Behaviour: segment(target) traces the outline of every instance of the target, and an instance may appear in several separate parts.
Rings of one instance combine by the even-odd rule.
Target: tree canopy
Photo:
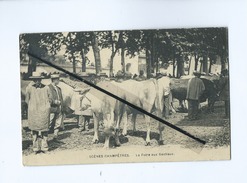
[[[103,49],[111,49],[111,55],[109,59],[110,75],[113,76],[113,66],[116,53],[121,53],[121,57],[122,71],[125,72],[125,56],[134,57],[143,53],[146,55],[147,77],[153,72],[157,72],[160,66],[172,61],[175,70],[175,65],[177,65],[177,77],[184,75],[184,63],[189,60],[187,58],[194,56],[196,64],[195,67],[196,70],[199,60],[206,65],[209,59],[210,64],[214,64],[218,55],[221,59],[222,68],[225,68],[226,63],[228,60],[228,33],[226,28],[192,28],[190,29],[167,29],[145,30],[119,30],[113,31],[79,32],[57,33],[45,33],[23,34],[20,35],[20,53],[21,60],[24,59],[27,51],[31,51],[41,57],[45,57],[51,61],[54,60],[55,55],[60,51],[62,47],[65,47],[65,51],[63,56],[73,64],[73,72],[76,72],[76,65],[80,60],[82,67],[82,71],[86,72],[86,63],[88,62],[87,53],[93,50],[95,61],[96,74],[101,73],[101,62],[100,51]],[[28,64],[33,68],[28,70],[31,72],[35,69],[36,60],[31,59]]]

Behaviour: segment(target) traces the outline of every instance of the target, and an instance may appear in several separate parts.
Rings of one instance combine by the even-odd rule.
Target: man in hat
[[[195,71],[192,73],[196,76],[192,78],[191,78],[188,83],[187,91],[187,95],[186,97],[188,101],[188,118],[192,120],[194,120],[198,118],[198,111],[200,100],[200,98],[203,93],[205,89],[205,87],[203,81],[200,79],[201,73],[197,71]]]
[[[48,145],[47,141],[48,137],[49,121],[50,113],[49,92],[49,88],[43,84],[41,82],[42,78],[41,74],[37,72],[33,72],[31,77],[32,81],[27,87],[26,90],[26,97],[25,99],[28,106],[28,125],[31,130],[32,134],[33,142],[33,151],[37,153],[39,151],[48,151]],[[39,139],[41,139],[41,143],[39,143]]]
[[[161,72],[163,73],[157,73],[156,76],[158,82],[159,88],[161,88],[165,89],[165,92],[163,98],[164,96],[164,105],[163,114],[166,119],[170,118],[169,117],[170,109],[170,99],[171,101],[170,89],[171,81],[169,77],[168,77],[166,72]]]
[[[219,82],[219,87],[220,91],[219,95],[219,99],[224,101],[225,103],[225,117],[229,118],[230,108],[230,102],[229,81],[229,76],[228,71],[229,70],[225,69],[221,71],[221,76]]]
[[[64,119],[63,112],[63,101],[62,92],[60,87],[58,87],[59,81],[59,74],[53,74],[52,73],[51,78],[52,83],[48,85],[48,86],[50,90],[50,95],[49,97],[51,105],[50,122],[50,130],[53,131],[54,131],[54,139],[57,139],[60,128],[63,128],[63,117]]]
[[[138,81],[146,80],[147,79],[144,74],[144,71],[142,70],[140,70],[139,75],[136,79]]]

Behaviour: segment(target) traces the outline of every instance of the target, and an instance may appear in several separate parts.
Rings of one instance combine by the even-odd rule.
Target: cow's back
[[[96,113],[101,113],[105,112],[110,108],[115,108],[116,106],[116,99],[102,92],[97,89],[93,88],[91,88],[89,92],[85,95],[90,99],[91,103],[91,109]],[[116,85],[109,81],[102,81],[98,83],[97,86],[111,93],[120,97],[118,94],[119,93],[118,89]]]
[[[187,89],[189,79],[178,79],[172,78],[171,81],[170,90],[171,88],[172,97],[177,99],[180,100],[184,100],[186,99]]]

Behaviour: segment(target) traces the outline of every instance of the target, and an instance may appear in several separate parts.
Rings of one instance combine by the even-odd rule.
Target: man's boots
[[[38,137],[38,132],[34,131],[32,131],[33,143],[33,150],[35,153],[39,151],[40,150],[39,146]]]
[[[53,139],[56,140],[57,140],[58,136],[59,129],[55,129],[54,131],[54,135]]]
[[[49,147],[48,146],[48,133],[46,132],[42,132],[41,137],[42,138],[41,145],[41,151],[45,152],[48,151]]]

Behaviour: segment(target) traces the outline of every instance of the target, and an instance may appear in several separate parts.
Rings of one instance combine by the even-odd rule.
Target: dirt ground
[[[184,118],[188,113],[176,113],[171,115],[167,120],[171,123],[199,138],[206,141],[204,148],[212,149],[230,146],[230,120],[224,117],[224,102],[218,101],[215,105],[215,109],[214,113],[207,113],[203,107],[199,120],[190,121]],[[77,120],[74,116],[70,118],[66,118],[65,123],[65,129],[59,133],[59,137],[55,142],[53,139],[53,134],[49,134],[49,151],[45,154],[54,154],[63,152],[70,150],[76,151],[85,150],[95,150],[103,148],[104,138],[102,131],[102,127],[100,127],[100,137],[98,144],[92,144],[93,134],[93,123],[91,119],[88,131],[79,132],[78,129]],[[178,145],[183,148],[200,148],[201,144],[182,134],[168,127],[167,126],[163,132],[164,140],[164,145],[160,146],[158,145],[157,141],[159,137],[158,130],[158,125],[156,121],[152,120],[151,127],[151,147],[158,148],[162,148],[174,145]],[[132,124],[129,124],[128,129],[128,135],[126,136],[121,135],[120,138],[121,146],[116,148],[122,148],[130,146],[140,147],[144,147],[146,134],[146,127],[144,119],[142,115],[138,115],[136,125],[137,133],[132,133]],[[23,156],[28,156],[33,154],[32,147],[31,134],[26,126],[26,122],[23,120],[22,139]],[[111,139],[111,148],[115,148],[113,145],[113,139]]]

